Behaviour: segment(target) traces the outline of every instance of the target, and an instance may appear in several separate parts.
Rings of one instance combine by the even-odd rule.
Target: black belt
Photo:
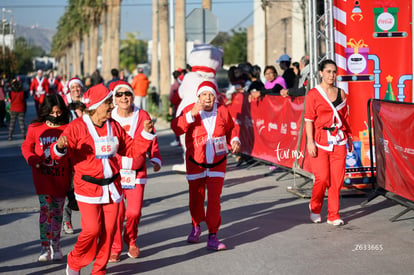
[[[212,168],[217,166],[224,162],[226,160],[226,156],[225,155],[222,159],[215,163],[210,164],[202,163],[198,163],[198,162],[194,160],[192,156],[189,156],[189,160],[195,164],[201,167],[206,168]]]
[[[119,173],[116,174],[110,178],[106,178],[100,179],[95,178],[88,175],[82,175],[81,179],[90,183],[96,184],[102,186],[108,185],[116,180],[119,175]]]
[[[335,127],[324,127],[321,129],[326,130],[327,130],[331,132],[335,130],[337,128]]]

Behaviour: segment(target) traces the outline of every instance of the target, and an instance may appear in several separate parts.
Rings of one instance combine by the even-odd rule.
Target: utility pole
[[[175,50],[174,69],[181,68],[186,68],[186,46],[185,23],[185,18],[186,10],[185,6],[186,4],[186,0],[176,0],[175,19],[175,46],[174,44]]]
[[[264,11],[264,54],[264,60],[266,65],[268,62],[268,42],[267,44],[268,38],[268,34],[267,30],[268,26],[268,15],[267,17],[268,11],[268,6],[270,5],[269,0],[262,0],[262,8]]]

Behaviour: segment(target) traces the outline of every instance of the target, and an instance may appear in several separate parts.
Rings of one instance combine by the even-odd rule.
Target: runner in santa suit
[[[128,256],[132,258],[138,258],[140,252],[136,242],[143,203],[144,189],[147,182],[147,176],[146,157],[148,157],[153,165],[154,173],[161,169],[162,162],[157,139],[155,136],[147,153],[135,158],[124,157],[117,155],[119,165],[121,168],[121,180],[126,206],[122,201],[119,208],[117,226],[111,251],[109,262],[119,262],[124,240],[128,247]],[[134,92],[131,86],[126,82],[119,80],[110,84],[110,88],[114,94],[115,108],[112,112],[112,118],[119,122],[131,138],[138,138],[143,129],[144,121],[151,119],[148,113],[134,105]],[[126,216],[126,225],[124,231],[124,222]]]
[[[178,91],[180,98],[182,99],[177,109],[176,116],[178,117],[185,107],[197,101],[197,88],[200,84],[202,82],[206,80],[213,82],[217,87],[216,80],[216,72],[222,67],[222,62],[223,50],[208,44],[195,44],[189,56],[188,62],[191,67],[191,72],[186,73]],[[179,164],[173,165],[172,170],[181,172],[185,172],[185,163],[183,164]],[[184,135],[179,138],[185,155],[185,138]]]
[[[188,242],[195,243],[199,241],[199,237],[201,233],[200,223],[205,221],[207,225],[209,233],[207,248],[211,250],[221,250],[226,249],[225,245],[218,241],[216,234],[221,223],[221,212],[220,200],[226,168],[226,160],[228,144],[231,148],[233,153],[239,152],[240,148],[240,142],[238,136],[238,127],[235,127],[231,116],[225,106],[217,104],[216,100],[217,96],[217,89],[215,83],[208,81],[204,81],[199,86],[197,91],[198,101],[184,108],[179,116],[172,121],[172,128],[176,135],[181,135],[185,133],[185,142],[187,147],[186,156],[186,162],[187,178],[189,185],[189,207],[192,219],[192,230],[187,239]],[[207,210],[204,209],[204,203],[207,187]]]
[[[308,152],[312,158],[311,163],[312,167],[312,171],[315,177],[313,186],[312,195],[309,206],[311,220],[315,223],[321,222],[321,218],[320,214],[325,194],[326,188],[328,188],[328,212],[327,223],[337,226],[343,225],[344,223],[339,214],[339,196],[343,183],[345,172],[346,150],[353,151],[353,147],[351,130],[349,124],[349,116],[347,100],[344,91],[334,86],[336,79],[337,66],[334,61],[328,59],[323,61],[320,65],[320,73],[322,80],[321,84],[312,89],[307,93],[305,105],[305,127],[306,131]]]
[[[46,94],[47,94],[49,89],[49,85],[48,81],[44,76],[43,78],[43,73],[42,69],[37,71],[37,75],[32,81],[30,87],[30,96],[34,96],[35,106],[37,114],[38,117],[39,115],[39,107],[42,103]]]
[[[71,103],[78,102],[80,102],[82,98],[82,93],[84,85],[80,78],[74,77],[69,80],[67,84],[67,88],[68,92],[62,97],[67,105]]]
[[[68,85],[67,87],[68,82],[66,74],[65,76],[64,74],[60,80],[60,83],[58,91],[59,91],[59,93],[62,97],[62,98],[67,94],[68,90]]]
[[[40,215],[39,220],[41,247],[41,251],[38,261],[43,262],[52,260],[61,260],[63,257],[60,247],[61,228],[63,215],[63,206],[67,192],[69,191],[72,177],[72,167],[67,159],[57,161],[51,159],[50,152],[50,147],[52,143],[56,141],[69,122],[69,112],[60,96],[56,95],[47,95],[44,100],[40,108],[40,116],[33,122],[29,125],[26,138],[22,144],[22,153],[27,162],[32,168],[33,183],[40,202]]]
[[[50,71],[49,74],[48,82],[49,84],[48,94],[58,94],[59,91],[58,90],[60,86],[60,83],[58,79],[54,77],[54,75],[53,71]]]
[[[82,230],[73,249],[69,254],[66,270],[67,274],[80,274],[80,270],[95,259],[91,274],[105,274],[114,234],[119,204],[123,199],[116,154],[131,157],[140,156],[146,152],[155,136],[153,132],[153,122],[149,120],[144,122],[144,129],[134,140],[127,134],[120,124],[111,118],[113,106],[112,92],[101,83],[90,88],[83,96],[83,102],[87,108],[84,115],[71,122],[59,138],[56,143],[52,144],[52,158],[58,160],[69,157],[74,168],[74,185],[75,195],[81,215],[81,224]]]

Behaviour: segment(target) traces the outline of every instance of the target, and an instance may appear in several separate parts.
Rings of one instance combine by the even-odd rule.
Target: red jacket
[[[10,111],[17,112],[26,112],[26,102],[24,94],[24,91],[14,92],[16,91],[10,91],[9,95],[10,99]]]
[[[86,115],[82,117],[78,118],[71,122],[62,134],[68,138],[67,153],[61,154],[56,150],[56,143],[53,144],[53,150],[51,150],[52,158],[58,160],[66,157],[70,159],[75,171],[74,180],[75,196],[78,201],[95,204],[110,203],[110,192],[113,196],[114,193],[110,191],[111,185],[102,186],[83,180],[82,175],[89,176],[98,179],[104,179],[104,172],[103,161],[95,157],[95,144],[84,120]],[[107,130],[107,123],[110,123],[113,135],[118,141],[118,146],[117,153],[124,156],[133,157],[140,156],[146,152],[154,136],[146,132],[141,133],[140,137],[133,140],[125,131],[118,122],[109,118],[102,128],[93,126],[100,137],[104,137],[108,135]],[[109,159],[110,168],[115,176],[120,168],[115,155]],[[120,180],[119,176],[113,182],[119,195],[122,194]]]
[[[27,162],[32,168],[32,176],[37,195],[50,195],[58,197],[66,197],[66,194],[71,185],[72,173],[72,168],[68,159],[64,159],[56,161],[51,159],[50,152],[51,144],[56,141],[67,125],[65,125],[58,127],[50,127],[45,124],[47,123],[34,123],[29,125],[26,138],[23,142],[21,147],[22,153]],[[37,163],[40,167],[35,167]]]
[[[134,170],[138,170],[135,183],[138,184],[146,184],[147,180],[147,176],[146,157],[148,156],[151,162],[155,162],[162,166],[162,162],[161,155],[159,149],[157,137],[155,137],[152,142],[147,152],[143,154],[138,157],[133,158],[131,167],[126,167],[129,169]],[[145,111],[136,107],[134,109],[134,115],[137,114],[137,119],[135,131],[133,134],[132,138],[138,139],[142,132],[144,128],[144,120],[151,120],[149,114]],[[132,126],[127,122],[131,122],[133,119],[130,121],[123,122],[123,118],[120,117],[117,113],[117,107],[112,112],[112,118],[120,123],[126,132],[131,135],[130,131]],[[122,166],[122,156],[117,155],[118,163],[121,168],[127,168]]]
[[[319,85],[317,87],[310,90],[307,94],[305,105],[305,121],[312,121],[314,124],[314,141],[318,147],[327,151],[332,151],[334,145],[345,145],[348,137],[352,135],[349,123],[349,114],[347,101],[346,99],[335,108]],[[336,130],[331,131],[325,129],[332,127]]]
[[[39,80],[38,77],[34,77],[31,83],[30,88],[31,93],[34,97],[34,100],[39,102],[41,105],[44,99],[46,93],[47,94],[48,94],[49,88],[49,83],[47,79],[48,78],[43,77],[43,78]]]
[[[204,168],[196,164],[190,160],[190,157],[198,163],[207,164],[207,143],[209,142],[208,133],[202,118],[200,114],[199,114],[194,117],[191,116],[191,110],[195,103],[183,108],[183,112],[171,122],[171,127],[177,136],[181,135],[185,133],[186,151],[186,159],[187,179],[191,180],[201,178],[206,176],[215,177],[223,177],[226,169],[226,161],[221,162],[220,164],[212,168]],[[227,145],[230,146],[232,140],[238,138],[239,129],[237,125],[235,126],[231,116],[226,107],[219,105],[217,107],[216,119],[212,135],[212,139],[225,136]],[[216,150],[214,152],[213,164],[220,162],[227,155],[217,155]]]

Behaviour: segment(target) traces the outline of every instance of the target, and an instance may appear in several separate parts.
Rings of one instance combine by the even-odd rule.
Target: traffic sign
[[[206,9],[196,8],[186,17],[186,32],[187,40],[198,40],[204,43],[210,43],[214,39],[218,32],[218,19],[210,10]]]

